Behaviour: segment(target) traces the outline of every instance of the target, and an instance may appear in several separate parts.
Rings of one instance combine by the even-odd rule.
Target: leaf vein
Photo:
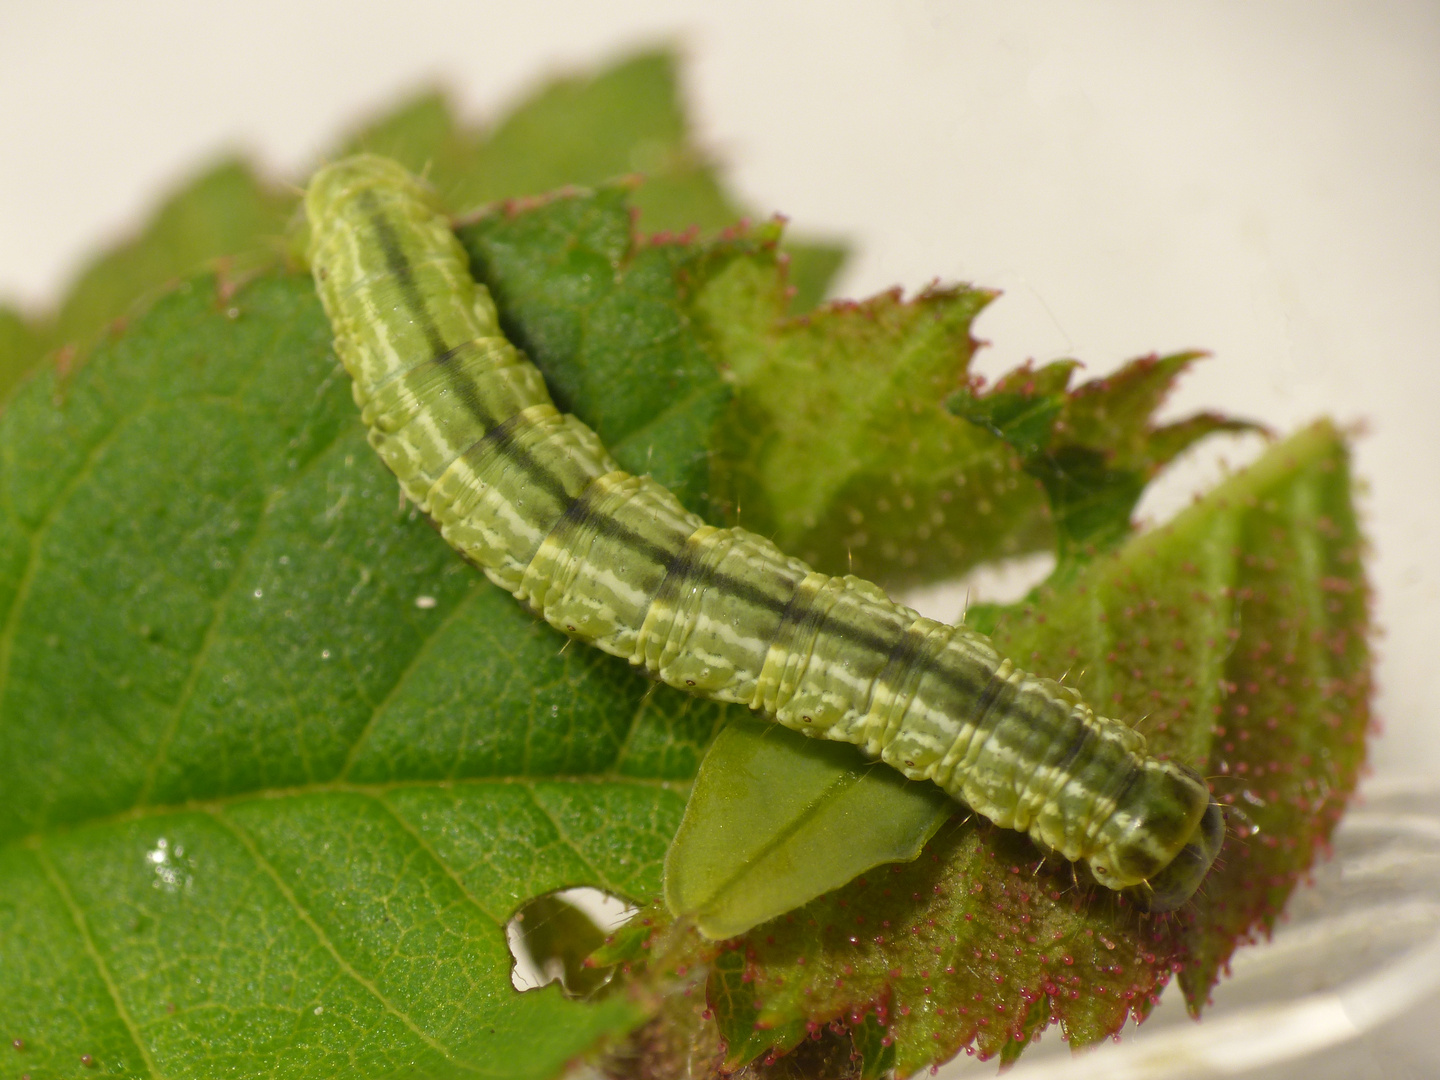
[[[24,529],[29,533],[29,547],[26,557],[24,573],[7,612],[3,629],[0,633],[0,696],[7,688],[13,649],[21,615],[26,606],[40,561],[40,550],[50,529],[96,461],[108,449],[125,425],[122,418],[118,420],[100,437],[77,466],[74,473],[60,489],[33,530]],[[13,515],[22,528],[18,515]]]
[[[337,779],[343,781],[348,777],[362,747],[371,734],[382,712],[395,698],[427,656],[433,644],[449,627],[463,616],[481,588],[489,587],[487,582],[473,587],[460,600],[455,607],[422,641],[420,646],[402,670],[398,673],[389,689],[372,707],[364,726],[357,734],[343,765],[337,775]]]
[[[428,856],[457,887],[466,900],[479,912],[498,927],[503,925],[502,920],[498,919],[485,907],[443,857],[437,852],[429,842],[383,795],[378,794],[371,796],[415,843],[424,854]]]
[[[607,876],[600,870],[571,838],[567,829],[550,809],[539,799],[532,783],[524,786],[533,804],[555,829],[558,837],[563,844],[570,848],[590,873],[594,875],[596,882],[610,892],[619,892]]]
[[[267,498],[254,530],[239,553],[229,580],[211,607],[213,613],[200,646],[190,664],[190,669],[145,772],[145,776],[135,800],[137,806],[143,804],[152,792],[158,770],[179,727],[181,719],[198,684],[207,658],[220,632],[224,617],[237,593],[239,584],[248,568],[258,542],[267,534],[272,513],[277,502],[307,471],[325,458],[326,454],[348,433],[342,428],[297,471],[289,484],[276,486]]]
[[[163,1076],[123,1001],[119,988],[99,952],[82,911],[55,866],[43,849],[35,844],[33,851],[47,879],[59,896],[81,940],[82,945],[112,1000],[117,1016],[125,1028],[150,1074],[158,1078]]]
[[[396,1018],[423,1042],[456,1067],[472,1073],[481,1073],[475,1065],[455,1057],[451,1051],[422,1028],[411,1016],[388,999],[374,983],[345,959],[307,909],[261,852],[251,836],[217,809],[211,808],[208,812],[214,820],[233,835],[245,849],[261,872],[268,877],[287,903],[311,932],[320,945],[347,976],[372,996],[388,1013]]]

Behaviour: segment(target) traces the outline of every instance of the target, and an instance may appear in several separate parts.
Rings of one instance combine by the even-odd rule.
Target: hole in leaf
[[[513,959],[511,978],[516,990],[529,991],[558,981],[567,997],[589,999],[598,996],[610,982],[614,968],[585,966],[586,958],[603,944],[606,936],[632,916],[638,910],[622,899],[592,888],[575,888],[542,895],[524,903],[506,925],[507,940]]]

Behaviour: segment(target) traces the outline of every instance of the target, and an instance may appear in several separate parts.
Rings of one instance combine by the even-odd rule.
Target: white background
[[[1440,362],[1440,5],[1432,3],[839,3],[437,2],[84,3],[0,1],[0,295],[38,309],[53,303],[87,255],[135,226],[160,192],[224,149],[248,151],[276,178],[300,179],[343,128],[431,81],[448,83],[473,120],[492,118],[544,76],[592,68],[633,47],[672,41],[686,53],[685,85],[702,142],[725,163],[732,185],[758,211],[784,210],[800,230],[848,239],[857,251],[840,286],[845,296],[957,278],[1006,290],[977,327],[993,344],[979,364],[990,375],[1027,358],[1079,357],[1096,373],[1137,354],[1198,346],[1214,352],[1173,400],[1170,415],[1209,406],[1259,418],[1286,432],[1323,413],[1366,429],[1356,446],[1381,627],[1378,705],[1388,730],[1371,757],[1381,778],[1434,775],[1440,760]],[[1167,515],[1190,485],[1215,476],[1214,462],[1188,468],[1147,510]],[[1227,451],[1237,464],[1255,450],[1243,444]]]

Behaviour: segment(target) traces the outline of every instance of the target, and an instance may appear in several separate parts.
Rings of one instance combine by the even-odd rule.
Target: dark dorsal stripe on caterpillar
[[[1170,910],[1193,895],[1224,841],[1223,815],[1194,770],[1146,755],[1144,739],[1121,722],[1097,716],[1071,689],[1017,669],[979,633],[920,617],[862,579],[821,574],[751,532],[708,526],[654,480],[620,471],[592,429],[554,407],[540,372],[503,337],[489,293],[469,275],[467,258],[426,189],[395,162],[366,154],[331,165],[316,174],[306,194],[312,268],[373,447],[450,543],[554,627],[633,663],[669,685],[751,708],[805,734],[853,743],[914,779],[929,780],[1002,827],[1017,829],[1070,860],[1085,862],[1098,882],[1115,889],[1130,888],[1152,910]]]

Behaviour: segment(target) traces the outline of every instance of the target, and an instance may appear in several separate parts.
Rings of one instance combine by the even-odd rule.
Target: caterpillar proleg
[[[707,525],[654,480],[621,471],[591,428],[555,408],[540,372],[504,338],[489,293],[470,277],[467,258],[423,184],[390,160],[363,154],[326,167],[313,178],[306,195],[312,269],[372,445],[451,545],[555,628],[627,660],[669,685],[749,708],[807,735],[852,743],[913,779],[929,780],[1000,826],[1018,830],[1071,861],[1084,861],[1098,883],[1132,891],[1150,910],[1170,910],[1193,895],[1224,841],[1223,815],[1194,770],[1147,755],[1144,738],[1119,721],[1100,717],[1070,688],[1020,670],[973,630],[925,619],[859,577],[820,574],[757,534]]]

